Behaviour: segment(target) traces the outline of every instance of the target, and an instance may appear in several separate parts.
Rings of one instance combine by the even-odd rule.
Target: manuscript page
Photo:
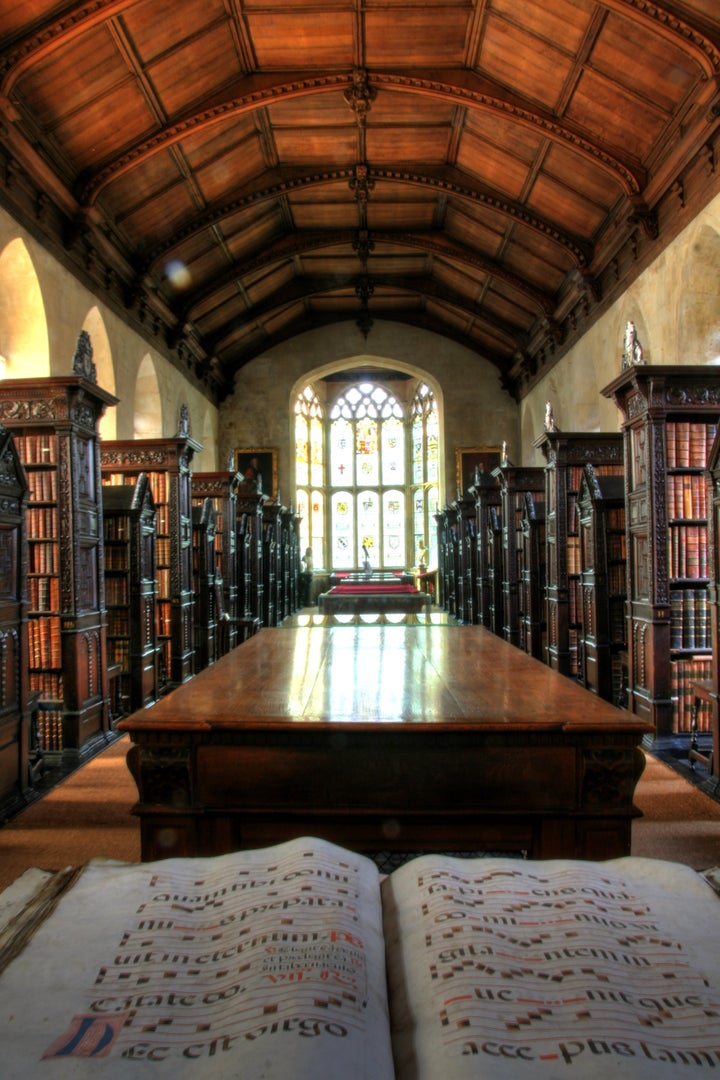
[[[720,899],[702,877],[686,866],[650,859],[626,858],[603,863],[562,861],[530,862],[507,858],[463,859],[425,855],[400,868],[382,883],[387,961],[397,1080],[523,1080],[632,1078],[636,1080],[677,1080],[720,1075]]]
[[[207,859],[162,861],[140,865],[93,861],[0,979],[0,1037],[3,1080],[41,1076],[125,1080],[140,1068],[145,1078],[229,1077],[307,1080],[335,1077],[390,1080],[393,1072],[388,1020],[378,871],[371,861],[318,840],[301,839],[267,849]]]

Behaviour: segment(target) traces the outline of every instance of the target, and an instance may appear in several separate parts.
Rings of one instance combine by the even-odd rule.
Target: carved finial
[[[186,404],[182,404],[180,410],[177,436],[189,436],[189,412]]]
[[[73,374],[79,375],[95,383],[97,382],[97,376],[95,364],[93,362],[93,351],[91,341],[89,334],[86,330],[81,330],[77,341],[76,350],[73,359]]]
[[[230,472],[234,472],[236,468],[235,461],[235,455],[234,450],[230,450],[228,454],[227,465],[227,470]]]
[[[507,449],[507,445],[506,441],[503,441],[501,451],[501,465],[506,467],[509,463],[508,460]]]
[[[634,322],[630,320],[626,323],[622,359],[622,371],[634,365],[641,365],[645,363],[642,345],[639,340]]]
[[[552,403],[548,400],[546,403],[546,407],[544,425],[544,429],[546,432],[550,432],[559,430],[556,425],[555,419],[554,419]]]

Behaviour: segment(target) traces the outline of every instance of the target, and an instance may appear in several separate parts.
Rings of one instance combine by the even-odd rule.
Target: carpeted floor
[[[124,736],[0,828],[0,889],[5,888],[29,867],[53,870],[78,865],[95,855],[136,862],[140,858],[139,825],[131,813],[137,791],[124,762],[130,740]],[[636,804],[644,815],[633,823],[632,854],[667,859],[703,869],[720,864],[720,803],[699,790],[664,763],[647,754],[647,765],[636,791]]]

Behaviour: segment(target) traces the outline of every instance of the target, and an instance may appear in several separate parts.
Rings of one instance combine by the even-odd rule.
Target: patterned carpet
[[[129,743],[127,736],[118,740],[0,828],[0,890],[30,867],[52,870],[78,865],[95,855],[136,862],[140,857],[139,826],[131,811],[137,792],[124,762]],[[647,754],[647,765],[636,791],[636,804],[644,815],[633,823],[632,854],[667,859],[703,869],[720,864],[720,804],[662,762]]]

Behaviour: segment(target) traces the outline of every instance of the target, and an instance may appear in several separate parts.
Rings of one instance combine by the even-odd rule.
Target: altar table
[[[407,614],[428,613],[431,605],[431,596],[416,589],[413,584],[393,583],[378,583],[372,580],[368,582],[359,582],[341,583],[318,596],[318,609],[321,614],[342,615],[375,613],[380,614],[392,613]]]
[[[645,762],[640,743],[652,726],[634,715],[617,709],[481,626],[391,626],[267,627],[150,708],[138,711],[117,725],[132,738],[127,762],[137,785],[143,859],[218,854],[235,849],[271,845],[296,836],[317,835],[360,851],[513,851],[535,858],[566,857],[605,859],[630,853],[634,790]]]

